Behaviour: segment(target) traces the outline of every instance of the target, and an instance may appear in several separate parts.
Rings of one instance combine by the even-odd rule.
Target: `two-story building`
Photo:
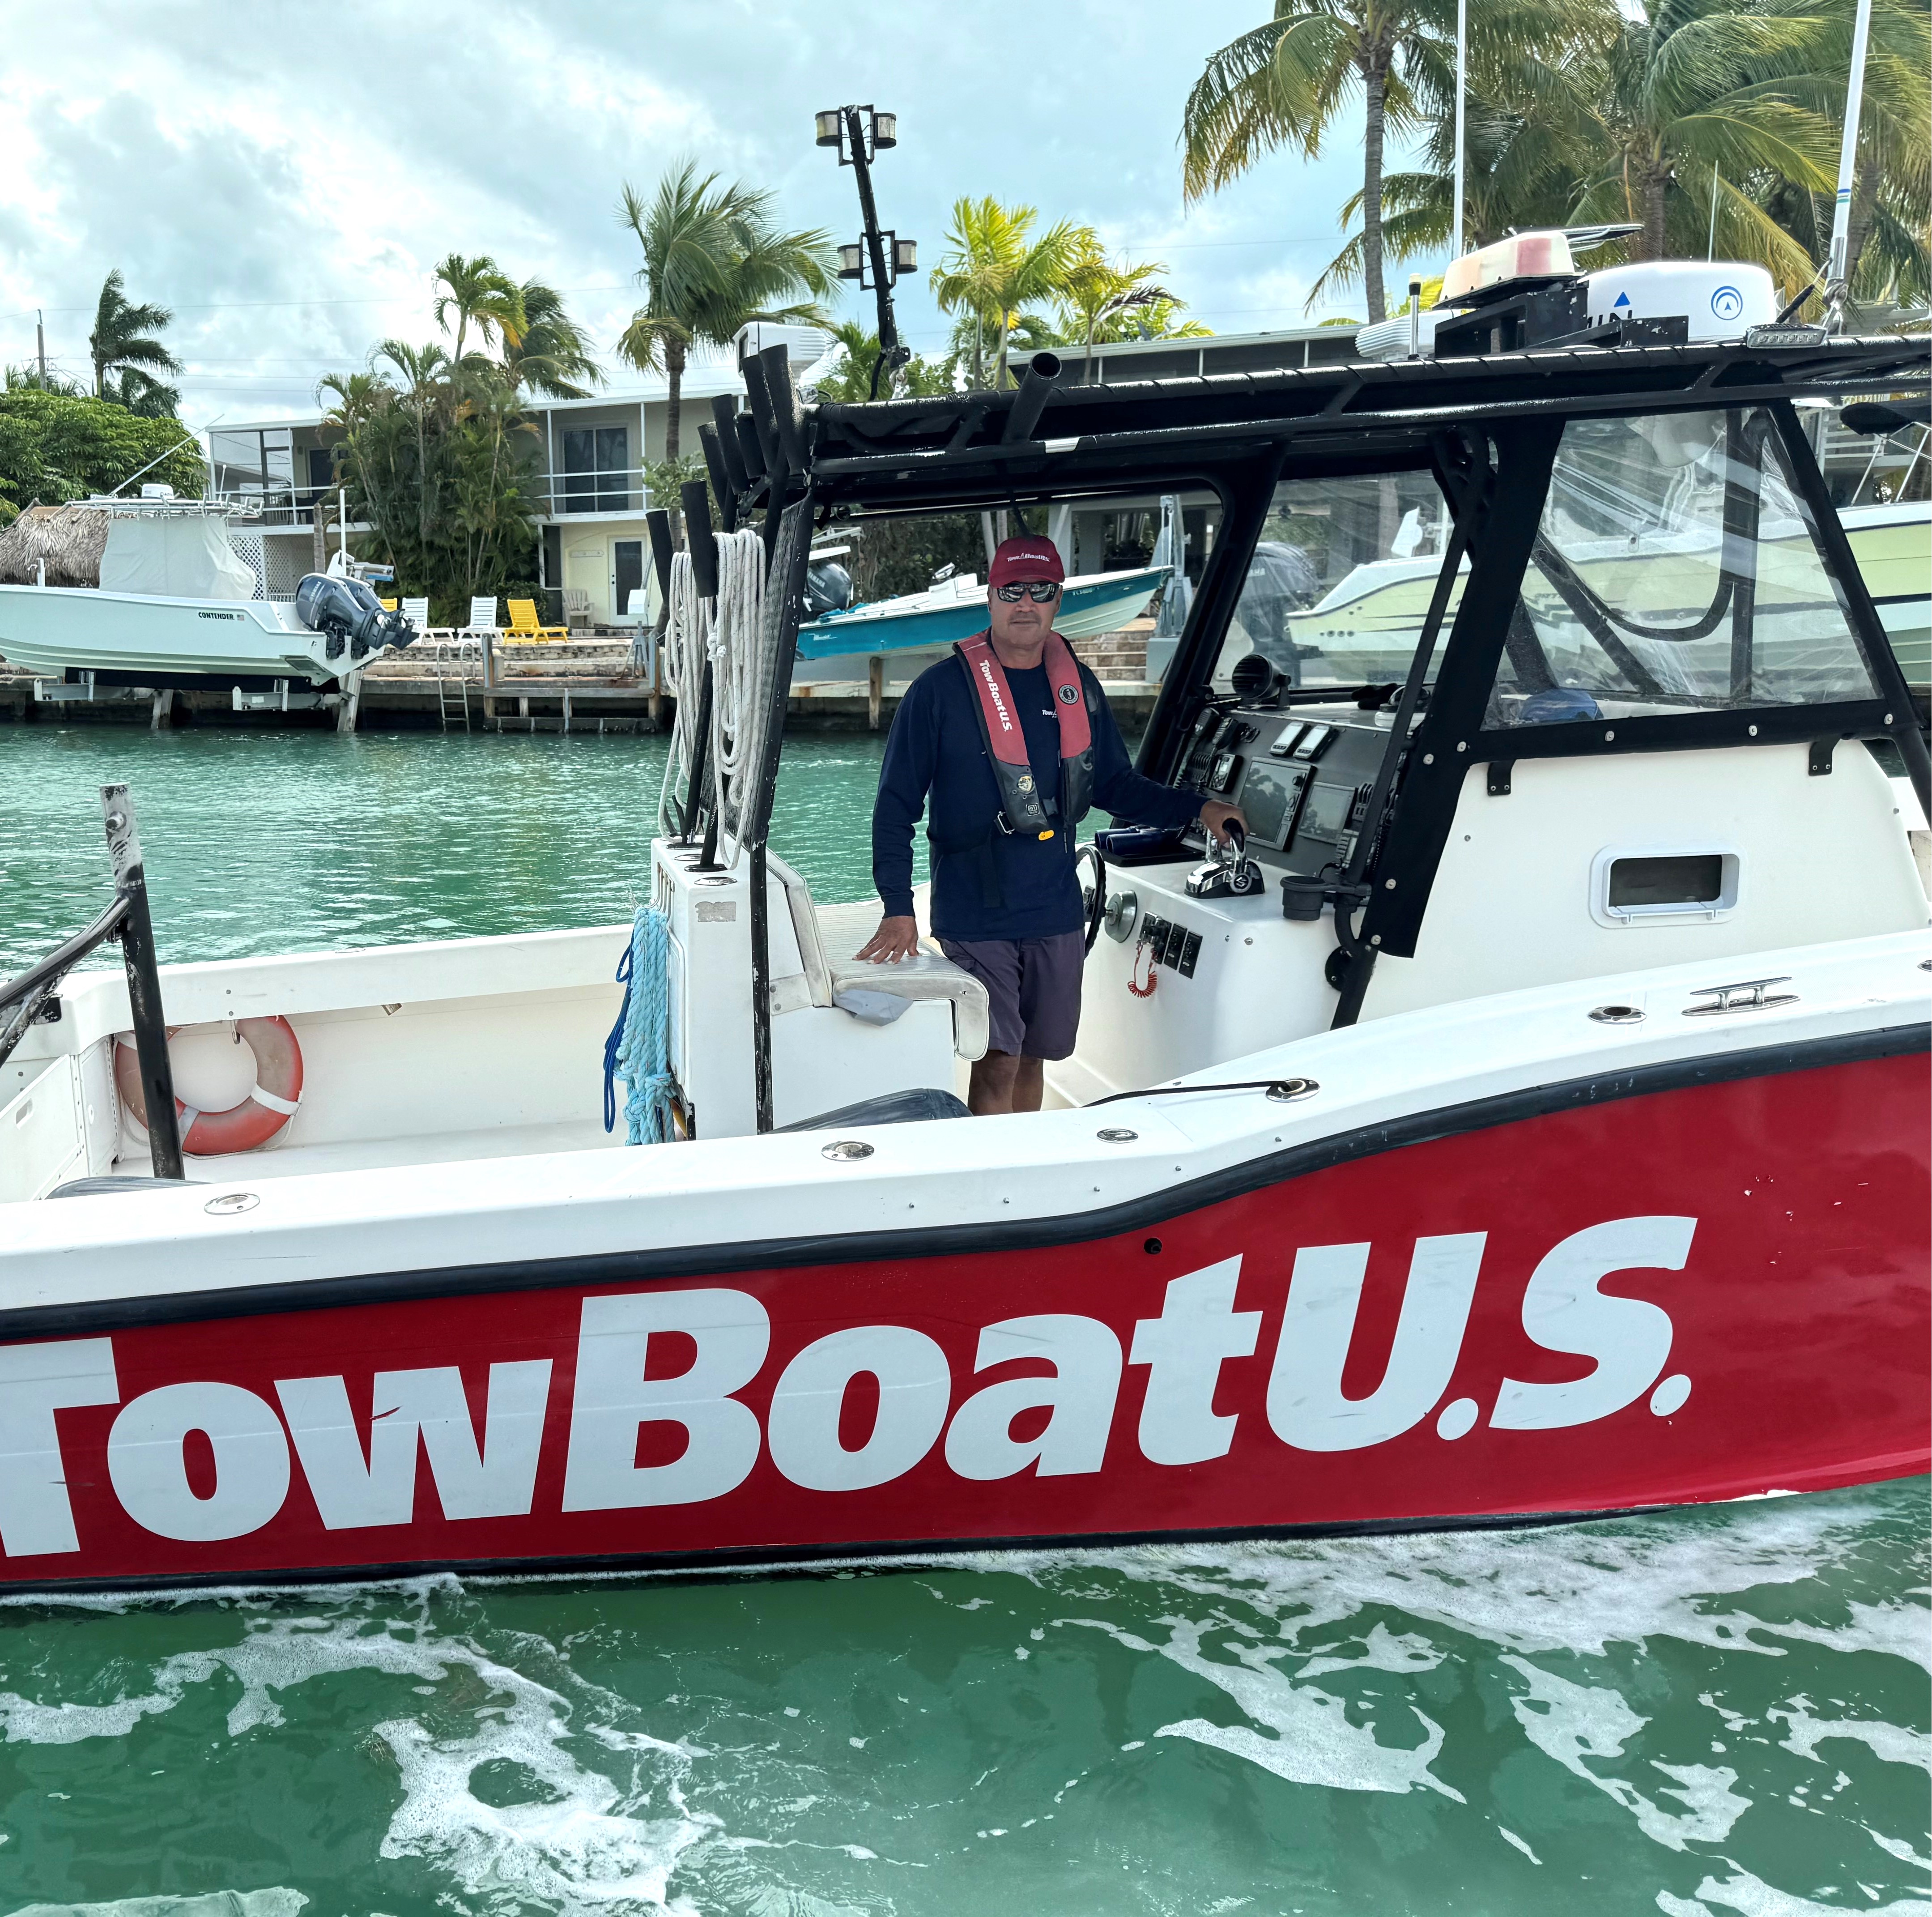
[[[527,484],[539,533],[539,578],[546,587],[581,589],[598,625],[635,625],[656,614],[654,593],[648,594],[646,470],[667,457],[668,384],[657,376],[607,388],[582,400],[534,398],[524,409],[535,429],[536,463]],[[290,417],[220,424],[208,434],[209,490],[254,508],[254,517],[237,530],[240,547],[253,559],[254,534],[260,534],[264,591],[268,597],[290,596],[302,574],[318,568],[340,534],[333,450],[340,436],[319,411]],[[745,392],[735,357],[694,360],[682,376],[680,410],[680,452],[697,454],[698,426],[712,421],[713,396]],[[740,337],[740,354],[784,343],[798,372],[822,357],[826,336],[813,328],[752,326]],[[370,530],[352,519],[350,536]]]

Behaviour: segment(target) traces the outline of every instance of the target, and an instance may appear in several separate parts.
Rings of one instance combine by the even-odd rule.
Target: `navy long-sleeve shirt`
[[[1074,871],[1075,832],[1060,826],[1049,840],[997,830],[1000,795],[981,734],[972,687],[956,655],[929,667],[910,687],[896,715],[886,745],[873,821],[873,877],[886,916],[912,915],[913,832],[923,811],[933,848],[932,922],[934,933],[962,940],[1034,939],[1081,929],[1082,904]],[[1094,803],[1134,824],[1178,829],[1198,816],[1202,797],[1158,784],[1135,771],[1099,683],[1083,664],[1094,750]],[[1040,791],[1059,806],[1059,734],[1052,686],[1045,668],[1005,671]],[[1001,904],[986,903],[982,846],[988,847]]]

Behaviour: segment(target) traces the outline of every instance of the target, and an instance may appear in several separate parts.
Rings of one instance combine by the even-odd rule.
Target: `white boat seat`
[[[944,956],[931,939],[922,940],[919,955],[894,965],[875,964],[854,956],[877,930],[883,908],[877,898],[849,904],[818,907],[803,879],[782,860],[768,854],[768,872],[782,886],[800,955],[808,1003],[818,1006],[832,1006],[844,992],[879,993],[910,1001],[943,1000],[952,1005],[956,1054],[971,1061],[983,1056],[990,1040],[989,1009],[986,986],[977,978]],[[782,999],[775,981],[774,1000]]]

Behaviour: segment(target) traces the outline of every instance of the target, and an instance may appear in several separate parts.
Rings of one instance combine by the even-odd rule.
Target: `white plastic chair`
[[[501,633],[497,618],[497,601],[495,595],[472,597],[469,620],[464,630],[466,633],[479,636],[485,633],[494,635]]]

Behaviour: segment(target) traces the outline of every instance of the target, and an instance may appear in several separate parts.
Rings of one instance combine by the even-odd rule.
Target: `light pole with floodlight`
[[[899,276],[916,271],[916,242],[879,226],[870,175],[870,164],[877,154],[897,145],[896,116],[866,104],[830,110],[815,115],[816,145],[837,150],[839,164],[854,168],[863,220],[861,242],[839,246],[839,277],[876,293],[880,352],[872,373],[870,398],[878,398],[880,380],[905,364],[912,356],[898,336],[890,291]]]

